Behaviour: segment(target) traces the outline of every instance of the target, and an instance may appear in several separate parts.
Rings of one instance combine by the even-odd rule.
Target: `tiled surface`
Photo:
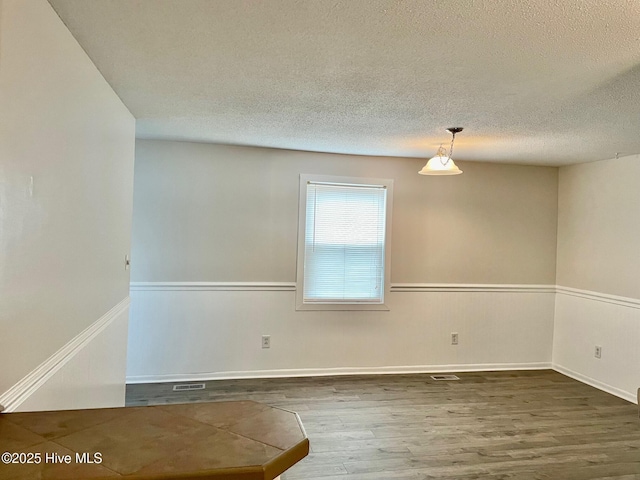
[[[270,406],[250,401],[236,401],[232,402],[218,402],[215,409],[211,408],[207,403],[197,403],[173,405],[167,407],[168,411],[187,417],[206,424],[222,428],[225,428],[241,419],[247,419],[253,417],[261,412],[273,410]]]
[[[238,417],[237,421],[229,426],[228,430],[235,433],[253,438],[261,442],[284,450],[289,445],[297,443],[300,437],[300,427],[287,419],[292,415],[286,411],[274,408],[270,408],[252,416],[244,417]],[[275,424],[280,426],[277,431],[270,427]]]
[[[291,466],[291,453],[300,458],[306,454],[308,444],[295,414],[251,401],[237,402],[214,402],[186,405],[6,414],[0,415],[0,452],[37,452],[41,454],[40,464],[0,465],[0,479],[29,479],[58,480],[76,478],[131,478],[157,476],[168,479],[181,474],[209,471],[215,479],[216,470],[226,470],[225,479],[241,478],[261,471],[264,464],[282,464],[282,470]],[[103,460],[98,464],[83,464],[76,462],[75,452],[93,454],[100,452]],[[72,455],[73,461],[66,466],[45,461],[45,454]],[[228,468],[236,472],[230,477]]]
[[[0,449],[2,452],[9,451],[19,451],[30,446],[45,442],[44,439],[40,436],[18,425],[16,425],[10,422],[4,422],[0,421]]]
[[[105,409],[60,411],[55,413],[45,412],[15,413],[11,414],[11,423],[21,426],[47,439],[52,439],[70,434],[116,418],[124,415],[122,409],[116,408],[107,408]]]
[[[249,379],[207,381],[204,391],[172,392],[172,383],[127,386],[127,404],[143,405],[240,400],[254,400],[298,412],[310,439],[312,452],[281,475],[284,480],[640,480],[640,424],[637,406],[552,371],[459,372],[460,381],[445,382],[432,380],[428,374]]]
[[[40,453],[42,461],[40,464],[12,464],[8,465],[0,464],[0,478],[3,480],[16,480],[31,479],[35,480],[90,479],[115,479],[120,478],[118,474],[101,465],[91,464],[83,464],[75,462],[75,452],[65,448],[54,442],[44,442],[22,450],[19,453]],[[67,455],[71,455],[74,461],[69,464],[46,462],[45,457],[48,454],[57,454],[58,458]]]
[[[206,470],[229,468],[245,465],[263,465],[282,451],[265,444],[223,431],[218,430],[215,434],[207,436],[193,448],[181,449],[174,454],[165,456],[156,462],[141,469],[138,473],[150,474],[167,473],[176,473],[181,471],[184,465],[189,465],[195,470]]]

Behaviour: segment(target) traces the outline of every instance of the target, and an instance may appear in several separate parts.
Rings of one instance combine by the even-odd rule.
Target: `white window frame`
[[[308,174],[301,174],[300,176],[297,265],[296,310],[332,310],[336,311],[379,310],[390,310],[385,301],[390,291],[391,267],[391,236],[393,193],[393,179],[351,177]],[[307,186],[309,182],[317,182],[359,185],[378,185],[383,186],[387,189],[386,202],[385,237],[383,301],[382,303],[343,302],[339,303],[304,303],[304,296],[305,235],[307,195]]]

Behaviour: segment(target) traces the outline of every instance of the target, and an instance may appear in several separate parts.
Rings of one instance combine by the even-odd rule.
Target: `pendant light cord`
[[[456,132],[451,132],[452,134],[452,138],[451,142],[449,155],[449,159],[453,159],[452,155],[454,143]]]

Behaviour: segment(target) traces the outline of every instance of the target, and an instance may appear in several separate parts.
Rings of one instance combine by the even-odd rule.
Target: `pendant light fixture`
[[[452,134],[452,138],[448,157],[444,148],[440,145],[435,157],[430,159],[427,163],[418,173],[422,175],[455,175],[463,173],[455,164],[452,158],[453,147],[454,145],[455,135],[464,129],[461,127],[453,127],[446,130]]]

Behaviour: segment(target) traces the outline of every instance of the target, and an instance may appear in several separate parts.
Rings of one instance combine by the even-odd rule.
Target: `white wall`
[[[465,174],[453,177],[427,177],[416,174],[425,163],[425,159],[355,156],[182,142],[138,140],[136,144],[135,186],[133,234],[133,281],[243,281],[290,282],[296,280],[299,174],[304,173],[394,179],[394,205],[392,229],[392,283],[555,284],[557,209],[557,168],[463,162]]]
[[[640,154],[621,158],[560,168],[559,191],[557,281],[560,287],[556,305],[553,361],[556,368],[579,379],[634,401],[640,382],[640,223]],[[596,359],[593,354],[596,345],[602,346],[602,359]]]
[[[129,299],[125,299],[117,305],[98,321],[87,328],[37,369],[7,392],[5,396],[8,400],[7,404],[12,411],[32,411],[66,409],[95,408],[122,406],[124,397],[123,374],[126,368],[126,340],[128,333]]]
[[[557,281],[559,285],[632,298],[640,298],[640,249],[638,245],[640,238],[640,154],[626,157],[564,167],[560,168],[559,187]]]
[[[218,290],[214,288],[154,287],[133,287],[127,381],[135,382],[267,376],[289,376],[349,373],[482,370],[520,368],[550,368],[553,322],[554,293],[545,293],[543,288],[507,292],[488,289],[472,292],[392,292],[387,299],[390,312],[326,312],[295,311],[295,291],[236,290]],[[271,335],[271,349],[261,349],[261,335]],[[450,345],[450,332],[459,333],[459,346]]]
[[[426,160],[399,158],[363,157],[178,142],[138,141],[136,151],[131,322],[127,373],[129,381],[264,375],[286,375],[376,371],[406,371],[550,367],[553,325],[553,290],[544,285],[554,285],[557,217],[557,168],[463,163],[464,176],[426,178],[417,174]],[[295,279],[299,174],[303,173],[394,178],[391,268],[392,288],[386,299],[389,312],[295,312]],[[261,350],[260,335],[271,335],[272,348]],[[450,346],[450,333],[459,333],[460,345]]]
[[[110,405],[124,402],[124,370],[121,358],[126,340],[125,329],[113,326],[120,333],[109,336],[111,351],[107,356],[102,347],[91,354],[100,341],[80,335],[127,299],[129,278],[123,262],[130,246],[135,121],[50,6],[45,0],[1,0],[0,5],[0,331],[0,402],[11,409],[19,407],[16,398],[23,398],[14,388],[27,378],[36,371],[63,376],[56,355],[65,348],[83,355],[84,376],[105,376]],[[57,386],[55,403],[37,401],[38,391],[32,392],[38,408],[77,406],[77,389],[63,382]],[[89,406],[106,403],[96,398],[80,405]],[[74,350],[71,346],[85,345],[87,350]],[[121,316],[107,316],[114,322]]]
[[[572,377],[635,403],[637,402],[636,392],[640,385],[640,300],[632,300],[573,289],[560,288],[556,301],[554,329],[553,362],[555,369]],[[602,348],[601,359],[595,358],[594,353],[596,344]]]

